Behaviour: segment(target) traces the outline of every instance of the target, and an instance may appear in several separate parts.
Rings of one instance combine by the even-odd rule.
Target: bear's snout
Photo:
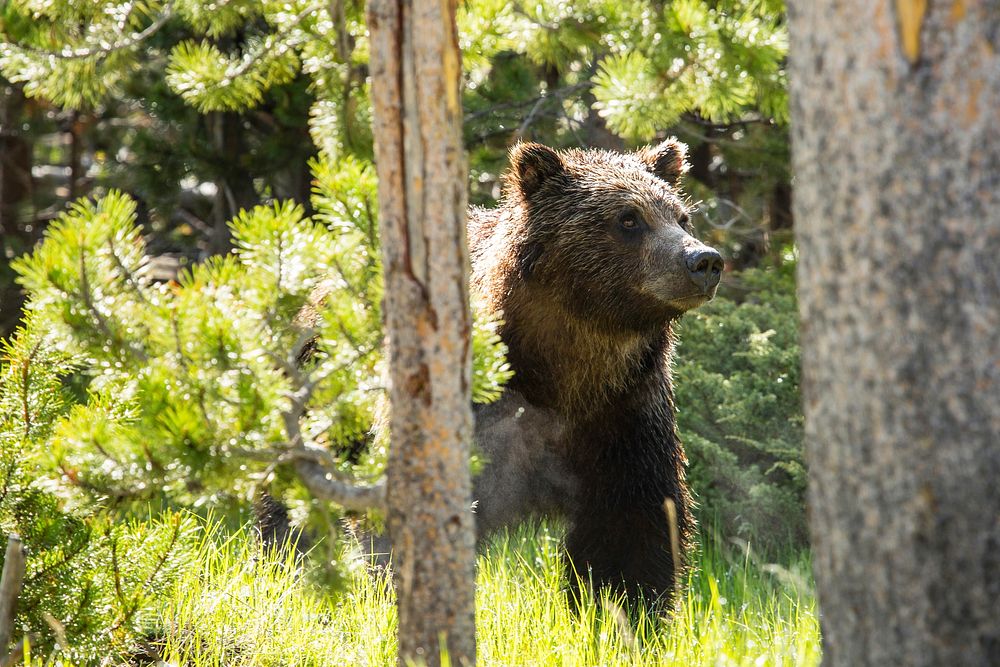
[[[724,265],[721,255],[715,250],[706,246],[699,247],[685,252],[685,262],[689,276],[693,283],[699,287],[706,295],[719,284]]]

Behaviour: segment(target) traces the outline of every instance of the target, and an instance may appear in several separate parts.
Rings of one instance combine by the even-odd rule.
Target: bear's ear
[[[687,154],[687,146],[675,138],[670,138],[656,146],[640,149],[637,154],[653,174],[672,185],[676,185],[683,174],[688,171],[689,165],[686,160]]]
[[[521,142],[511,148],[509,158],[511,167],[510,176],[510,183],[516,189],[527,199],[537,192],[547,180],[564,172],[564,164],[557,152],[546,146],[531,142]]]

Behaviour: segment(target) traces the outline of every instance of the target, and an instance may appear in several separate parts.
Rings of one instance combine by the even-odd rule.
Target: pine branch
[[[112,342],[120,344],[141,362],[144,363],[148,361],[148,357],[144,351],[133,344],[114,333],[107,319],[97,308],[93,300],[85,261],[86,257],[85,247],[81,244],[79,256],[79,266],[81,282],[80,295],[87,309],[95,319],[100,330]]]
[[[360,485],[342,478],[335,470],[336,462],[325,450],[307,445],[301,429],[301,420],[306,410],[308,401],[319,384],[326,378],[360,361],[357,357],[337,366],[328,372],[306,377],[292,364],[288,364],[294,372],[293,381],[300,385],[290,395],[291,407],[282,413],[288,440],[288,447],[275,462],[275,466],[290,461],[296,473],[305,486],[316,498],[334,502],[349,510],[360,511],[386,508],[384,477],[371,485]]]
[[[280,57],[298,44],[281,39],[289,35],[292,29],[313,13],[324,8],[322,4],[311,5],[291,19],[289,23],[282,25],[280,30],[267,36],[257,51],[243,60],[239,66],[232,70],[227,71],[227,78],[236,78],[246,73],[266,56]],[[272,53],[277,45],[278,47],[277,53]]]
[[[126,283],[141,302],[147,306],[151,305],[142,290],[136,277],[134,272],[127,268],[121,258],[117,254],[113,238],[109,236],[107,242],[110,254],[115,264],[122,273]]]
[[[29,437],[32,424],[29,402],[30,367],[43,342],[40,338],[35,344],[26,358],[22,360],[21,382],[21,386],[24,427],[24,436],[26,440]]]
[[[122,617],[108,630],[109,634],[113,633],[134,617],[141,603],[140,595],[144,590],[149,589],[166,564],[168,559],[179,539],[182,527],[179,515],[174,514],[173,519],[173,529],[168,543],[163,550],[152,569],[133,597],[130,604],[125,608]]]
[[[52,51],[10,42],[10,45],[29,54],[44,57],[49,57],[64,60],[75,60],[92,58],[101,59],[119,51],[131,48],[148,39],[159,31],[174,15],[172,4],[168,2],[164,7],[162,12],[150,25],[140,32],[132,34],[115,43],[74,49],[66,47],[60,51]]]
[[[348,483],[334,478],[324,467],[314,461],[299,459],[294,462],[295,472],[306,487],[316,498],[334,502],[348,510],[363,511],[374,509],[384,510],[386,506],[386,483],[383,477],[371,485],[360,485]]]
[[[121,572],[118,561],[117,550],[117,538],[109,528],[107,535],[110,541],[109,547],[111,552],[112,570],[115,594],[118,601],[124,608],[125,600],[121,579]]]

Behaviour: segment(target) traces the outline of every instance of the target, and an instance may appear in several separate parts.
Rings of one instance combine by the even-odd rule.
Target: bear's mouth
[[[681,311],[686,311],[700,306],[714,298],[715,294],[714,289],[707,293],[702,292],[694,293],[690,295],[670,300],[668,305]]]

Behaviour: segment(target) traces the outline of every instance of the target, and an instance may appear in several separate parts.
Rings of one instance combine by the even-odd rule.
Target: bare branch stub
[[[0,661],[6,660],[9,655],[9,647],[14,628],[14,622],[17,600],[21,590],[25,569],[25,553],[23,545],[19,536],[12,533],[8,538],[3,569],[0,578]]]

